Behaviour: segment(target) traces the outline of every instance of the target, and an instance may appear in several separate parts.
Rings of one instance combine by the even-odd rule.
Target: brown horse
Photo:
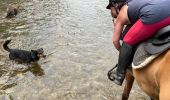
[[[145,67],[141,69],[132,69],[132,71],[127,71],[126,77],[126,81],[122,97],[122,100],[128,100],[129,95],[135,78],[139,86],[147,95],[151,97],[151,100],[170,100],[170,50],[168,50],[166,51],[160,55],[158,57]],[[133,75],[131,74],[132,72],[133,74]]]

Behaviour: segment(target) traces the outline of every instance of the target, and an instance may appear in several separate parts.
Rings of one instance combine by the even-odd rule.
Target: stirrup
[[[114,75],[112,78],[111,75],[113,72],[113,70],[117,67],[117,63],[113,68],[108,71],[107,75],[109,80],[114,81],[115,79]]]
[[[107,75],[109,80],[113,81],[116,84],[121,86],[124,80],[125,77],[125,74],[121,74],[116,72],[116,70],[114,70],[118,65],[117,64],[113,68],[109,70]],[[114,70],[114,71],[113,71]]]

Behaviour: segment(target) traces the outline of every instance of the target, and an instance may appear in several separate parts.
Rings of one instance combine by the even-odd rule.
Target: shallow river
[[[43,47],[47,57],[44,59],[40,59],[37,65],[28,66],[28,65],[15,63],[9,60],[8,53],[1,48],[0,51],[0,88],[0,100],[120,100],[123,87],[119,87],[115,85],[107,79],[107,71],[117,63],[118,52],[114,48],[111,42],[112,30],[112,20],[109,11],[105,9],[108,2],[107,0],[34,0],[28,0],[18,4],[20,5],[20,13],[13,19],[5,19],[5,7],[2,7],[0,24],[0,36],[1,40],[0,43],[2,44],[6,38],[10,37],[12,40],[9,46],[11,48],[18,48],[28,50],[40,48]],[[146,100],[148,99],[135,84],[130,95],[130,100]]]

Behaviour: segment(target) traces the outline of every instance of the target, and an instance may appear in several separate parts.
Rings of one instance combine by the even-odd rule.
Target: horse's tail
[[[7,45],[12,41],[10,40],[6,40],[3,45],[3,47],[6,51],[10,52],[10,49]]]

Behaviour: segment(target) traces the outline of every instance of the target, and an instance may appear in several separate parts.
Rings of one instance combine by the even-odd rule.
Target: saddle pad
[[[140,44],[136,51],[133,59],[132,66],[134,69],[143,68],[144,67],[157,57],[160,53],[158,54],[152,55],[148,53],[144,50],[143,44],[144,43]]]

